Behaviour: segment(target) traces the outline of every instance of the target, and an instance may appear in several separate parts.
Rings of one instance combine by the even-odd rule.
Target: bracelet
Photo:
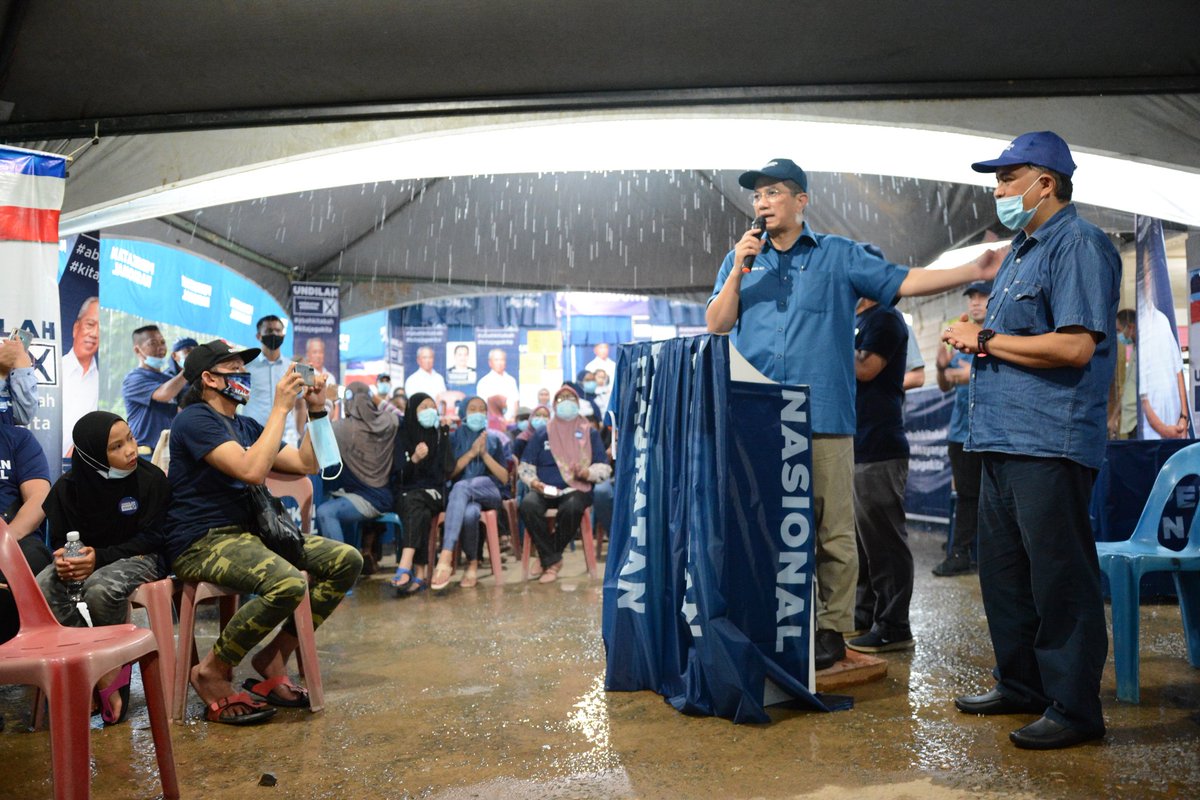
[[[310,410],[309,415],[310,421],[319,419],[324,418],[328,416],[328,412],[324,410],[318,411],[314,411]]]

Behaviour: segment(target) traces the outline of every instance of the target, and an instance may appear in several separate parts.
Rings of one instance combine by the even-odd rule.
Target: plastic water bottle
[[[66,544],[64,550],[64,557],[69,559],[80,557],[82,553],[83,544],[80,540],[80,535],[78,531],[72,531],[67,533],[66,538]],[[78,603],[82,602],[82,595],[83,583],[73,581],[66,584],[66,586],[71,603]]]

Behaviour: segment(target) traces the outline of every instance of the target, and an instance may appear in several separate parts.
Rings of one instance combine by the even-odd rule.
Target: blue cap
[[[756,182],[762,177],[768,177],[780,180],[791,180],[798,184],[803,192],[807,192],[807,175],[799,166],[789,159],[774,159],[759,170],[745,172],[738,179],[739,184],[744,188],[754,191]]]
[[[993,288],[993,281],[977,280],[966,285],[962,294],[967,296],[973,293],[981,293],[990,296]]]
[[[183,337],[175,341],[170,352],[174,353],[186,348],[194,348],[198,346],[198,342],[194,338],[188,337]]]
[[[1023,134],[1014,139],[996,159],[972,163],[972,170],[983,173],[996,172],[998,168],[1017,165],[1031,164],[1052,170],[1068,177],[1072,176],[1076,167],[1067,144],[1061,137],[1051,131],[1037,131]]]

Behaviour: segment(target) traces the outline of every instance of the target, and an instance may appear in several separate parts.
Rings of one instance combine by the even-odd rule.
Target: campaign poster
[[[447,341],[445,348],[445,362],[447,366],[445,376],[448,388],[457,389],[473,395],[479,376],[476,366],[477,362],[477,343],[472,340]]]
[[[1193,434],[1186,395],[1187,378],[1178,337],[1161,220],[1136,215],[1135,224],[1138,391],[1141,402],[1141,438],[1145,440],[1191,438]]]
[[[293,282],[291,286],[290,316],[294,355],[314,368],[317,374],[326,376],[328,383],[339,384],[340,303],[338,283]]]
[[[62,378],[63,388],[61,456],[65,459],[69,456],[73,445],[72,434],[76,422],[85,414],[98,409],[100,378],[100,367],[98,355],[100,340],[99,266],[100,238],[99,231],[72,236],[61,243],[64,259],[60,266],[59,289],[60,316],[62,321]]]
[[[404,386],[408,397],[418,393],[425,393],[435,399],[448,389],[445,373],[446,359],[447,327],[443,325],[426,326],[406,326],[402,328],[404,376]]]
[[[515,327],[493,328],[480,327],[476,329],[478,381],[474,393],[486,400],[496,396],[505,397],[506,418],[513,420],[520,405],[519,372],[520,358],[519,329]]]

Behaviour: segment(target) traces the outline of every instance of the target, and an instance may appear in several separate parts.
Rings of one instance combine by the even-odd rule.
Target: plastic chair
[[[481,510],[480,517],[480,522],[484,527],[493,576],[498,586],[503,584],[503,570],[499,536],[499,525],[498,512],[495,508],[490,510]],[[436,565],[438,549],[436,545],[438,528],[444,525],[445,513],[441,512],[434,521],[430,535],[430,565]],[[458,561],[458,556],[461,551],[461,537],[455,546],[452,567],[456,568]]]
[[[0,569],[4,572],[17,604],[22,626],[16,637],[0,646],[0,683],[34,685],[48,697],[50,706],[52,764],[55,798],[90,798],[91,758],[89,721],[92,689],[103,675],[131,661],[137,661],[141,671],[164,798],[180,797],[170,735],[167,704],[160,675],[161,665],[153,632],[128,624],[89,628],[64,627],[58,623],[36,583],[36,579],[6,525],[0,522]]]
[[[160,677],[168,709],[174,705],[174,685],[176,645],[174,629],[174,596],[177,590],[175,581],[171,576],[163,579],[142,584],[129,597],[130,606],[141,607],[146,610],[150,627],[157,643],[161,661]]]
[[[1159,544],[1158,529],[1166,503],[1181,479],[1200,474],[1200,444],[1194,444],[1173,454],[1161,469],[1130,539],[1116,542],[1098,542],[1096,546],[1100,564],[1110,583],[1113,627],[1113,647],[1118,699],[1133,703],[1140,702],[1139,677],[1139,625],[1140,579],[1147,573],[1164,571],[1173,573],[1187,645],[1189,663],[1200,669],[1200,509],[1193,517],[1184,549],[1176,552]]]
[[[301,529],[303,533],[308,534],[312,531],[311,521],[313,506],[314,490],[313,485],[308,476],[282,473],[272,471],[266,476],[266,486],[272,495],[279,498],[289,497],[296,501],[299,507],[301,516]]]
[[[190,684],[190,667],[199,661],[194,637],[195,607],[202,602],[216,599],[220,605],[220,624],[223,629],[237,610],[239,594],[237,590],[202,581],[183,583],[179,615],[179,628],[174,676],[172,718],[182,720],[184,716]],[[306,579],[306,591],[293,616],[299,642],[297,657],[309,693],[310,711],[317,712],[324,709],[323,688],[317,654],[311,608],[307,586],[307,574],[303,573]]]
[[[587,573],[593,579],[597,577],[596,552],[592,527],[591,514],[585,511],[581,518],[580,533],[583,543],[584,554]],[[522,550],[522,580],[529,580],[529,562],[533,546],[532,537],[527,529],[524,536]],[[547,509],[546,516],[549,531],[553,532],[557,515],[557,509]]]

